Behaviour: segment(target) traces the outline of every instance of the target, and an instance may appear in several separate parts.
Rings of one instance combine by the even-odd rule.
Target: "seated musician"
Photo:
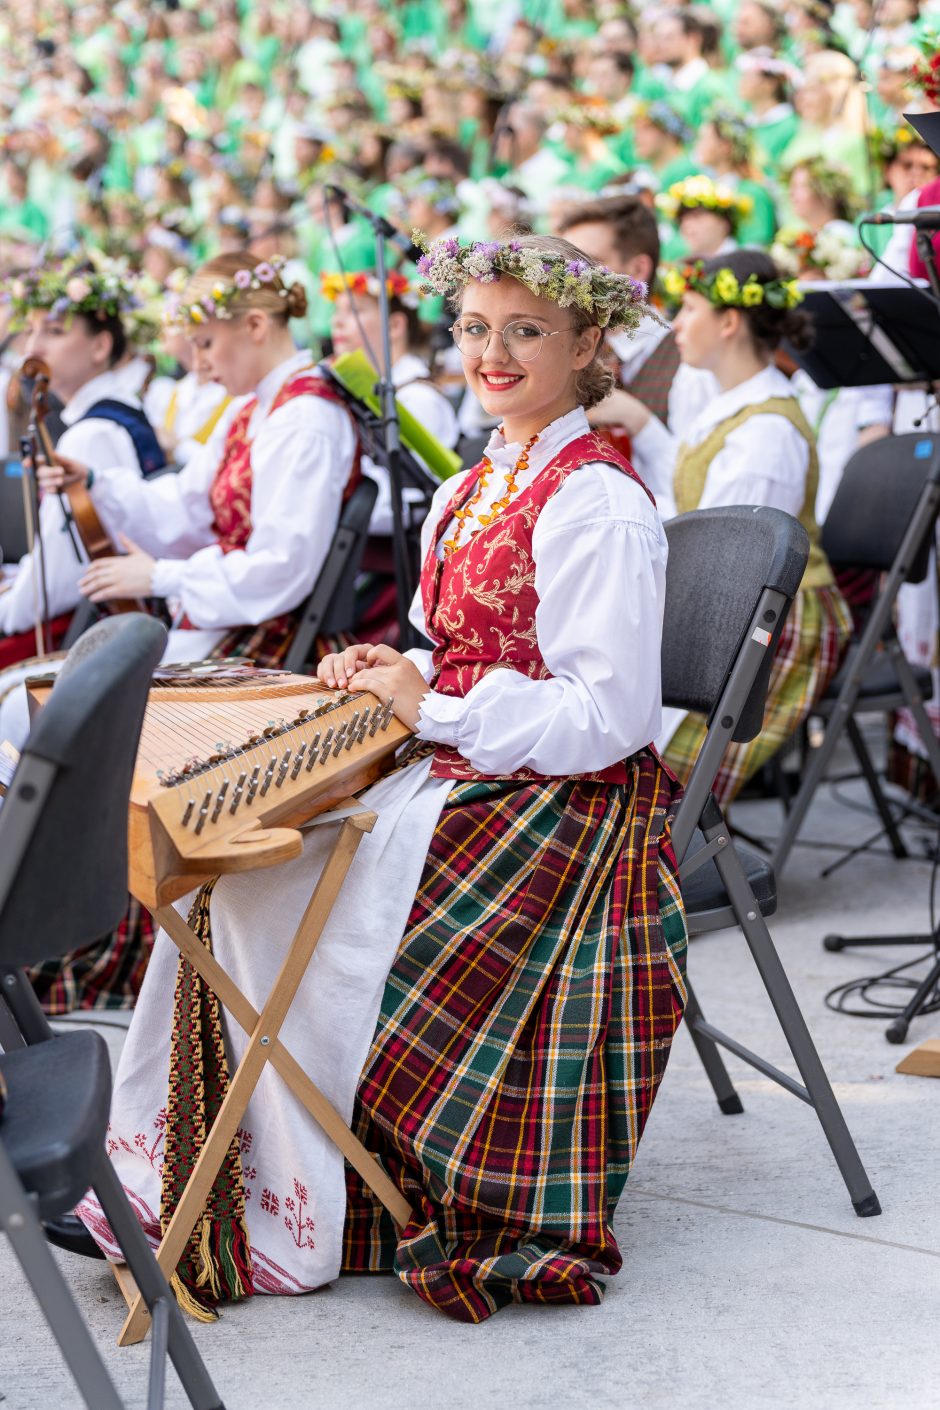
[[[295,349],[286,323],[305,302],[300,285],[286,290],[273,266],[236,253],[213,260],[194,275],[176,314],[214,375],[238,402],[228,410],[215,433],[179,473],[144,483],[126,461],[96,469],[64,455],[56,466],[39,466],[39,478],[45,489],[56,489],[68,476],[90,483],[92,498],[110,523],[123,530],[126,555],[95,560],[81,579],[81,589],[95,602],[142,596],[167,597],[176,617],[164,660],[185,661],[214,656],[248,655],[262,665],[276,665],[288,648],[296,622],[295,610],[310,592],[335,534],[343,497],[358,471],[358,437],[349,413],[312,368],[310,354]],[[149,919],[133,901],[123,925],[99,945],[57,964],[42,982],[41,996],[51,1009],[132,1004],[140,988],[151,940]]]
[[[392,361],[391,374],[398,401],[445,447],[454,448],[459,434],[454,407],[431,381],[429,367],[423,356],[429,328],[421,322],[416,313],[418,294],[404,275],[394,270],[388,277],[390,304],[389,335]],[[373,271],[321,274],[321,294],[334,306],[330,331],[335,355],[363,351],[377,370],[382,366],[381,328],[378,281]],[[362,471],[378,482],[379,493],[370,523],[371,534],[391,535],[392,515],[389,480],[385,469],[364,456]]]
[[[303,313],[307,298],[300,284],[285,287],[274,265],[248,254],[230,253],[209,261],[194,274],[173,312],[174,324],[185,329],[196,351],[237,404],[230,407],[211,437],[178,474],[144,484],[120,463],[89,476],[87,467],[68,457],[39,473],[45,489],[72,479],[86,480],[96,505],[121,529],[127,553],[93,562],[81,578],[81,590],[94,602],[151,595],[168,600],[174,619],[165,661],[244,655],[267,667],[281,662],[297,627],[297,611],[312,590],[336,532],[342,501],[359,476],[358,435],[338,393],[315,371],[310,352],[295,348],[287,322]]]
[[[56,449],[97,471],[121,462],[136,480],[164,466],[163,454],[138,399],[124,390],[118,367],[127,352],[127,320],[135,295],[134,280],[108,265],[91,266],[73,258],[57,267],[48,265],[11,280],[5,290],[16,319],[26,325],[25,356],[39,358],[48,365],[51,389],[63,402],[62,419],[66,426]],[[61,501],[50,493],[41,503],[39,523],[49,617],[57,618],[72,611],[80,599],[79,583],[88,558],[77,530],[68,531]],[[5,665],[33,654],[38,566],[30,553],[21,560],[9,586],[0,596],[0,660]],[[19,642],[1,641],[16,636]]]
[[[209,357],[198,350],[188,337],[179,330],[167,328],[163,342],[166,352],[183,368],[183,375],[177,380],[162,377],[148,389],[145,404],[168,460],[181,468],[210,439],[231,401],[223,386],[213,378]]]
[[[721,391],[695,419],[682,444],[638,402],[624,408],[636,443],[642,443],[659,475],[653,486],[663,516],[727,504],[771,505],[798,517],[810,535],[811,551],[805,575],[778,644],[761,734],[753,742],[729,746],[713,791],[725,803],[777,752],[809,715],[838,668],[851,633],[851,618],[821,547],[815,511],[819,470],[815,440],[788,378],[774,366],[774,355],[784,338],[798,348],[809,345],[810,318],[796,306],[800,296],[793,283],[783,280],[770,257],[759,251],[741,250],[673,272],[666,288],[683,302],[673,328],[683,362],[712,372]],[[669,710],[658,741],[670,766],[682,777],[688,776],[706,731],[704,718]]]
[[[429,328],[417,315],[419,291],[397,270],[388,276],[390,300],[389,339],[396,398],[444,447],[453,448],[460,437],[456,414],[449,401],[431,380],[428,365],[424,358]],[[397,645],[400,633],[394,560],[392,490],[387,468],[364,455],[362,463],[363,473],[375,480],[379,490],[370,520],[370,532],[362,563],[363,572],[357,584],[357,635]],[[373,271],[321,275],[321,293],[332,306],[331,336],[335,355],[363,351],[376,369],[382,367],[381,322],[377,280]],[[417,530],[424,516],[427,502],[421,491],[404,485],[402,493],[406,519]]]
[[[593,264],[565,240],[530,235],[508,245],[434,245],[420,268],[431,288],[454,299],[457,341],[469,385],[500,423],[479,466],[439,489],[423,535],[424,569],[411,620],[435,642],[433,651],[354,646],[319,663],[325,685],[375,692],[427,747],[363,795],[379,822],[363,841],[281,1035],[286,1047],[383,1162],[416,1213],[402,1235],[326,1140],[271,1069],[265,1070],[207,1206],[205,1225],[178,1269],[190,1305],[258,1292],[300,1293],[348,1271],[392,1270],[426,1300],[457,1320],[481,1321],[509,1302],[599,1303],[605,1278],[622,1265],[610,1223],[664,1069],[684,1001],[685,928],[669,831],[677,785],[649,747],[660,723],[660,643],[667,544],[652,499],[627,463],[590,431],[586,411],[610,389],[611,373],[596,358],[604,327],[633,329],[643,314],[640,285]],[[110,1146],[117,1171],[154,1242],[196,1155],[187,1114],[206,1115],[200,1082],[208,1074],[219,1098],[227,1079],[215,1043],[180,1045],[204,1028],[181,990],[173,1007],[178,953],[161,934],[120,1062],[111,1115]],[[190,916],[251,1002],[261,1006],[315,884],[335,828],[310,832],[301,858],[268,871],[222,877]],[[79,1210],[107,1252],[117,1252],[93,1199]],[[241,1033],[230,1032],[232,1058],[245,1051]]]

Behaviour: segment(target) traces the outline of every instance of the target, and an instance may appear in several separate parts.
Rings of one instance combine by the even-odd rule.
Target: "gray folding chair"
[[[822,545],[834,567],[872,568],[884,576],[860,636],[851,645],[845,661],[814,712],[828,721],[822,744],[810,752],[800,786],[787,811],[773,853],[773,866],[778,873],[785,865],[816,792],[825,775],[844,731],[847,735],[896,856],[907,854],[855,717],[860,713],[890,713],[904,706],[910,707],[935,777],[940,788],[940,747],[923,704],[933,694],[930,671],[911,665],[900,646],[892,619],[900,585],[924,581],[940,503],[940,436],[914,433],[880,439],[856,453],[848,462],[823,527]]]
[[[724,1048],[814,1108],[859,1216],[880,1214],[880,1209],[764,919],[776,910],[776,885],[768,859],[732,841],[721,810],[710,791],[728,744],[753,739],[761,729],[773,652],[806,566],[809,544],[805,531],[793,517],[770,508],[730,507],[699,511],[675,518],[666,526],[669,548],[662,657],[663,697],[667,705],[703,712],[709,727],[678,809],[673,834],[690,936],[731,925],[741,928],[803,1081],[799,1082],[706,1020],[690,984],[685,1019],[723,1114],[741,1114],[743,1108],[718,1049]],[[697,948],[692,945],[690,968],[695,971]]]
[[[316,639],[323,634],[347,630],[353,626],[356,614],[355,581],[362,559],[368,533],[368,528],[378,491],[377,482],[364,475],[344,507],[334,539],[311,595],[302,608],[298,628],[285,661],[286,669],[302,674],[314,658]]]
[[[153,1317],[154,1337],[150,1368],[149,1410],[163,1405],[166,1357],[170,1356],[195,1410],[217,1410],[222,1404],[105,1150],[111,1088],[109,1058],[103,1038],[91,1031],[54,1035],[22,968],[66,953],[113,929],[126,910],[128,800],[147,692],[166,640],[165,628],[149,617],[133,614],[107,619],[90,630],[75,647],[30,734],[0,815],[0,1011],[5,1011],[0,1068],[9,1092],[0,1125],[0,1221],[85,1401],[94,1410],[120,1410],[121,1401],[46,1242],[38,1222],[68,1212],[89,1188],[94,1190]]]

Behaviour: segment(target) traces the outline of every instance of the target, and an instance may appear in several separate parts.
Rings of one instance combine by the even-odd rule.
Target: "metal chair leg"
[[[715,1042],[699,1030],[699,1025],[704,1022],[704,1017],[691,985],[687,983],[687,999],[685,1011],[685,1021],[699,1057],[713,1088],[720,1110],[725,1114],[742,1114],[744,1110],[740,1097],[736,1091]]]
[[[0,1225],[9,1238],[15,1254],[83,1399],[89,1410],[125,1410],[94,1342],[46,1242],[32,1204],[0,1143]]]
[[[715,856],[715,863],[808,1093],[858,1215],[862,1218],[880,1214],[881,1208],[860,1158],[766,924],[747,881],[746,874],[733,848],[725,848]]]
[[[189,1329],[119,1181],[109,1158],[103,1151],[99,1166],[95,1171],[93,1188],[151,1316],[155,1307],[162,1303],[166,1306],[168,1352],[194,1410],[223,1410],[222,1402],[191,1336]]]

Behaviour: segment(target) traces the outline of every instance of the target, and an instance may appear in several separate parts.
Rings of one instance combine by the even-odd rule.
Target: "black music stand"
[[[813,346],[800,352],[787,343],[786,352],[822,389],[893,384],[931,383],[940,380],[940,341],[936,311],[926,281],[914,281],[916,288],[893,284],[878,284],[865,279],[841,282],[820,281],[802,283],[803,308],[811,315],[816,335]]]
[[[930,384],[940,381],[940,347],[936,302],[926,280],[913,281],[916,287],[877,284],[864,279],[840,283],[824,281],[803,284],[804,308],[812,315],[816,336],[813,347],[801,352],[788,345],[787,351],[821,388],[894,384]],[[891,1043],[903,1043],[911,1021],[930,1003],[940,981],[940,930],[925,935],[865,936],[826,935],[822,944],[831,952],[850,947],[933,944],[936,960],[908,1003],[886,1028],[886,1036]]]

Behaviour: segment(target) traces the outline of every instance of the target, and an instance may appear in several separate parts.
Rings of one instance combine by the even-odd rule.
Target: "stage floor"
[[[895,1074],[898,1058],[925,1039],[940,1036],[940,1015],[916,1021],[903,1048],[886,1043],[883,1023],[838,1016],[824,1008],[823,993],[843,979],[877,971],[914,953],[883,950],[830,955],[819,944],[827,930],[891,932],[927,929],[929,864],[868,855],[820,882],[818,873],[832,854],[798,846],[781,886],[781,905],[772,929],[885,1213],[879,1219],[857,1220],[812,1110],[753,1071],[728,1060],[746,1109],[744,1116],[722,1117],[685,1031],[681,1033],[615,1225],[626,1263],[599,1309],[507,1309],[481,1328],[450,1324],[390,1278],[350,1278],[302,1300],[258,1298],[193,1331],[229,1410],[473,1410],[573,1406],[590,1410],[710,1410],[717,1406],[741,1410],[932,1410],[937,1403],[936,1312],[940,1276],[940,1081]],[[0,1385],[4,1410],[78,1406],[77,1396],[4,1241],[0,1240]],[[786,1049],[740,935],[726,932],[695,941],[689,966],[707,1017],[785,1067]],[[63,1266],[128,1404],[143,1404],[148,1348],[114,1346],[124,1304],[103,1266],[62,1255]],[[810,815],[806,833],[812,838],[859,837],[874,830],[872,819],[835,801],[827,790]],[[776,805],[746,802],[734,811],[739,827],[773,830]],[[171,1371],[167,1405],[186,1403]],[[111,1027],[105,1032],[116,1052],[122,1033]]]

